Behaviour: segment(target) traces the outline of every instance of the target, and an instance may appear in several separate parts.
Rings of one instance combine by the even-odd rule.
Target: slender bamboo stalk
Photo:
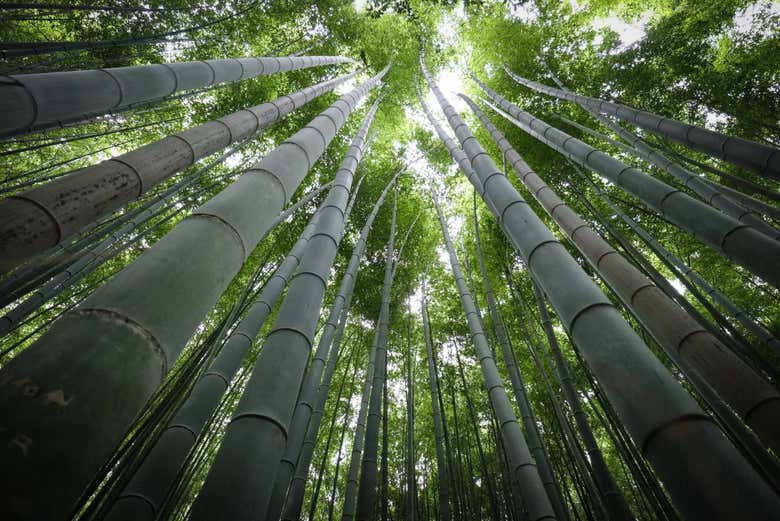
[[[23,436],[29,443],[3,445],[0,497],[6,499],[15,516],[52,519],[65,516],[84,487],[123,436],[126,429],[160,383],[202,318],[208,313],[304,177],[314,161],[320,157],[360,98],[382,79],[386,69],[346,95],[264,158],[261,162],[180,223],[161,240],[72,311],[63,316],[49,331],[0,371],[0,412],[6,419],[8,437]],[[35,397],[23,398],[23,387],[8,384],[24,379],[38,387]],[[49,464],[54,457],[60,462],[55,468]]]
[[[331,379],[335,366],[351,304],[354,288],[369,234],[377,214],[384,203],[387,195],[397,179],[406,170],[402,167],[384,189],[366,220],[358,240],[355,244],[348,266],[342,279],[338,294],[334,301],[328,320],[322,332],[317,350],[326,349],[330,345],[330,353],[327,367],[320,383],[318,376],[310,381],[317,386],[316,395],[310,399],[314,405],[307,426],[300,421],[299,428],[305,430],[305,437],[298,448],[299,453],[282,460],[280,475],[276,477],[275,493],[279,492],[278,488],[283,478],[282,473],[286,465],[295,457],[296,465],[291,469],[296,473],[291,478],[290,488],[282,515],[284,519],[297,520],[299,515],[304,496],[306,481],[320,427],[325,403],[331,384]],[[334,322],[339,315],[338,323]],[[305,405],[302,410],[309,408]]]
[[[516,479],[520,487],[523,501],[532,521],[556,518],[533,459],[531,455],[499,374],[480,322],[473,305],[473,299],[468,289],[448,232],[446,221],[434,193],[433,198],[453,273],[468,322],[472,338],[479,360],[490,401],[494,409],[496,418],[500,423],[500,431],[511,467],[511,479]]]
[[[288,488],[293,477],[303,443],[320,383],[334,332],[338,325],[345,299],[344,285],[343,280],[339,292],[335,298],[315,352],[311,365],[306,374],[299,395],[288,432],[285,450],[275,480],[266,515],[270,518],[278,519],[281,513]],[[354,173],[363,154],[369,129],[378,107],[379,99],[377,99],[367,114],[362,126],[349,148],[354,151],[354,155],[347,155],[339,170],[350,170]],[[356,196],[353,196],[344,215],[346,221],[349,217]],[[299,515],[302,502],[302,497],[295,518]],[[330,355],[338,357],[337,352]]]
[[[89,167],[77,170],[54,181],[14,195],[0,202],[0,260],[0,271],[7,271],[35,255],[60,243],[87,225],[138,198],[157,184],[188,167],[197,161],[232,144],[247,140],[274,122],[353,77],[354,73],[317,84],[275,100],[248,108],[175,134]]]
[[[317,480],[310,501],[310,505],[308,517],[309,521],[313,521],[316,513],[321,487],[324,479],[330,453],[330,447],[335,429],[336,422],[339,418],[338,410],[340,406],[347,378],[346,377],[350,367],[354,367],[352,374],[350,386],[350,391],[354,386],[358,366],[355,362],[357,349],[353,346],[350,350],[349,360],[345,366],[342,375],[334,404],[325,445],[322,451],[322,456],[317,474]],[[342,421],[347,424],[351,408],[349,399],[347,402]],[[341,445],[338,457],[340,458]]]
[[[405,520],[410,521],[416,521],[417,500],[416,496],[417,492],[415,444],[415,424],[414,419],[415,403],[414,384],[412,362],[416,359],[412,342],[411,325],[412,318],[410,302],[407,298],[407,347],[405,359],[406,379],[406,412],[407,428],[406,451],[406,470]]]
[[[421,305],[423,325],[423,332],[426,350],[433,419],[436,451],[437,476],[439,505],[439,519],[443,521],[449,521],[452,517],[450,506],[449,493],[450,482],[446,465],[446,455],[443,441],[444,437],[442,417],[442,411],[440,406],[438,381],[434,364],[431,331],[428,317],[425,290],[424,286],[421,298]]]
[[[387,378],[385,378],[383,389],[382,433],[382,453],[380,469],[382,478],[381,484],[380,505],[380,519],[383,521],[388,521],[389,517],[389,507],[388,503],[389,489],[389,478],[388,474],[389,470],[388,455],[389,444],[388,439],[388,413],[389,405],[388,403]]]
[[[722,255],[726,256],[776,287],[780,287],[780,244],[757,230],[736,220],[635,168],[629,167],[620,161],[553,127],[519,108],[473,77],[486,94],[502,109],[501,114],[508,114],[510,121],[534,137],[578,163],[591,169],[641,200],[644,204],[660,213],[677,226],[687,231]],[[761,255],[755,255],[754,251],[761,251]]]
[[[780,153],[777,149],[741,138],[727,135],[660,116],[620,104],[580,95],[559,89],[552,88],[524,78],[504,67],[507,74],[518,83],[538,92],[558,98],[575,102],[597,112],[614,116],[656,134],[673,140],[687,146],[753,171],[762,176],[780,180]]]
[[[478,451],[481,473],[486,486],[492,515],[494,519],[501,519],[501,515],[498,503],[496,491],[496,486],[487,466],[487,461],[477,420],[477,414],[467,387],[462,361],[460,355],[460,346],[456,347],[455,351],[459,374],[463,393],[466,399],[466,403],[471,426],[475,436],[475,440]]]
[[[352,414],[351,400],[347,400],[347,407],[345,413],[345,418],[342,424],[339,445],[339,449],[337,455],[330,496],[327,506],[328,516],[328,521],[333,521],[334,508],[341,464],[343,457],[342,455],[346,433],[349,426],[351,412]],[[354,369],[350,386],[350,393],[353,392],[358,371],[358,358],[355,359]],[[309,518],[309,521],[313,521],[313,509],[317,506],[312,502]],[[356,353],[358,348],[354,348]]]
[[[371,390],[366,426],[365,445],[362,459],[355,517],[356,521],[368,521],[373,518],[376,494],[379,432],[381,416],[382,392],[387,370],[387,342],[389,330],[390,304],[393,279],[393,271],[395,255],[395,243],[397,216],[397,204],[398,188],[396,184],[389,236],[385,256],[385,269],[379,314],[375,336],[376,352],[375,368]],[[346,510],[346,500],[344,517],[350,516]]]
[[[628,131],[618,124],[584,106],[582,106],[600,122],[612,130],[631,145],[626,145],[596,131],[578,123],[559,116],[562,121],[592,136],[610,143],[622,150],[630,154],[662,169],[681,182],[706,202],[726,214],[760,231],[771,238],[777,240],[780,235],[780,231],[763,220],[744,204],[745,198],[753,199],[743,194],[739,200],[731,195],[737,192],[727,188],[694,173],[669,159],[634,133]],[[762,204],[759,200],[754,204]]]

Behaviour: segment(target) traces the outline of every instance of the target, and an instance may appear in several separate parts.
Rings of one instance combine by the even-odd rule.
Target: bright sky
[[[619,49],[624,49],[641,40],[645,35],[645,27],[650,18],[650,13],[646,13],[634,22],[628,23],[615,16],[611,16],[594,20],[591,26],[594,30],[599,30],[607,28],[610,29],[618,34],[621,42]],[[600,43],[602,37],[597,35],[596,42]]]

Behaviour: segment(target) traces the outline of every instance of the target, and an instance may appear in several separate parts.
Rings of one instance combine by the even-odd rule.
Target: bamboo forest
[[[469,521],[780,521],[780,2],[761,0],[55,0],[21,3],[0,1],[0,519],[11,521]]]

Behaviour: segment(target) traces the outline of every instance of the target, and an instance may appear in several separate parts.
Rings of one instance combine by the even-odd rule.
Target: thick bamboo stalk
[[[628,106],[581,95],[546,86],[540,83],[526,79],[514,73],[505,67],[507,74],[519,83],[531,89],[557,98],[571,101],[586,106],[593,111],[614,116],[656,134],[673,140],[691,148],[751,170],[763,176],[780,180],[780,153],[777,149],[741,138],[727,135],[667,118],[645,111],[638,110]]]
[[[635,168],[630,167],[618,160],[551,126],[514,105],[475,78],[477,83],[502,110],[502,115],[508,114],[512,122],[534,137],[578,163],[591,169],[641,200],[644,204],[660,213],[674,224],[687,231],[722,255],[726,256],[776,287],[780,287],[780,242],[773,240],[759,231],[736,220]]]
[[[23,436],[27,443],[2,445],[0,495],[17,518],[51,519],[65,516],[84,487],[119,442],[132,421],[162,380],[202,318],[207,314],[312,166],[324,151],[359,100],[382,79],[386,69],[340,99],[203,206],[179,223],[172,231],[80,305],[57,321],[49,331],[0,371],[0,413],[6,420],[8,438]],[[50,463],[55,458],[60,463],[53,468]],[[11,382],[28,382],[17,387]]]
[[[727,296],[703,278],[684,262],[656,240],[633,219],[620,209],[607,194],[583,175],[582,177],[586,182],[597,194],[615,213],[625,224],[629,226],[656,255],[669,263],[698,286],[717,303],[768,347],[780,352],[780,340],[762,324],[752,317],[743,309],[736,304]]]
[[[354,63],[352,59],[336,56],[309,56],[305,57],[276,57],[225,59],[157,64],[99,69],[11,75],[0,90],[0,136],[11,136],[80,120],[139,103],[162,98],[178,92],[278,73],[333,64]]]
[[[246,140],[279,119],[355,76],[355,73],[314,85],[275,100],[248,108],[175,134],[89,167],[77,170],[54,181],[14,195],[0,202],[0,271],[7,271],[37,254],[60,243],[89,224],[136,199],[161,182],[188,167],[197,161],[234,143]]]
[[[571,409],[577,428],[581,435],[594,480],[611,521],[635,519],[623,494],[605,461],[594,434],[588,422],[577,392],[574,386],[569,368],[561,352],[544,299],[538,284],[532,280],[536,301],[545,335],[554,359],[556,372],[567,403]]]
[[[476,350],[488,394],[496,419],[499,423],[501,436],[511,468],[511,478],[519,484],[523,502],[532,521],[555,520],[556,518],[538,471],[512,407],[497,368],[481,324],[473,304],[473,298],[467,286],[447,228],[447,224],[434,193],[434,203],[460,298],[467,319],[472,341]]]
[[[191,520],[210,520],[218,517],[240,520],[256,519],[258,512],[266,512],[271,497],[276,474],[287,442],[298,391],[303,381],[328,277],[344,232],[347,206],[354,173],[360,161],[367,134],[376,109],[376,104],[367,113],[336,175],[336,179],[323,205],[316,228],[305,250],[298,269],[290,282],[288,292],[280,308],[272,330],[267,336],[248,383],[231,419],[213,465],[193,506]]]
[[[282,474],[286,464],[296,473],[286,480],[290,488],[282,514],[284,519],[297,520],[303,503],[306,481],[323,415],[324,407],[331,384],[331,379],[340,348],[357,277],[369,234],[376,217],[397,177],[406,170],[401,168],[386,186],[368,216],[355,245],[337,295],[332,306],[328,321],[323,329],[318,346],[317,351],[321,351],[330,347],[327,366],[321,382],[319,376],[311,379],[311,384],[318,386],[315,391],[307,400],[313,406],[306,425],[299,416],[298,430],[303,428],[305,436],[301,441],[297,449],[297,453],[282,460],[282,466],[277,477],[277,484],[282,483],[284,478]],[[299,408],[308,409],[308,405],[302,405],[299,399]],[[293,458],[296,463],[292,465]],[[341,318],[336,322],[337,317]]]
[[[643,325],[672,357],[680,362],[683,370],[693,371],[701,375],[759,436],[769,448],[780,451],[780,423],[773,420],[780,416],[780,393],[714,337],[602,238],[575,212],[535,173],[471,99],[462,95],[508,161],[522,183],[556,222],[560,228],[621,299],[636,315]]]
[[[288,432],[287,441],[276,478],[266,514],[269,519],[278,519],[282,511],[285,497],[296,467],[314,404],[333,335],[338,326],[345,295],[342,291],[344,285],[343,280],[330,310],[312,361],[303,381]],[[355,150],[355,156],[348,156],[341,165],[341,169],[352,169],[353,175],[363,154],[369,129],[379,103],[378,98],[369,111],[361,129],[349,148]],[[349,219],[360,185],[365,177],[361,177],[344,213],[345,223]],[[334,354],[334,360],[338,359],[338,354]],[[296,513],[296,519],[301,512]]]
[[[545,489],[558,519],[569,520],[569,513],[564,503],[554,477],[553,471],[537,425],[535,416],[528,398],[522,376],[515,362],[515,358],[508,334],[498,308],[485,263],[479,231],[475,189],[473,203],[474,229],[478,263],[490,315],[510,381],[514,396],[521,413],[521,417],[530,449],[539,470],[539,474],[544,484]]]
[[[681,166],[668,158],[635,134],[626,130],[621,126],[587,107],[582,106],[600,122],[612,130],[631,145],[614,140],[603,134],[564,117],[558,117],[564,122],[592,136],[610,143],[624,151],[665,171],[682,183],[707,203],[741,222],[753,227],[776,241],[780,236],[780,232],[749,209],[752,206],[763,204],[759,201],[755,200],[741,193],[737,198],[732,195],[738,192],[722,186]],[[752,201],[749,206],[743,203],[746,199]]]
[[[443,441],[444,437],[442,417],[442,411],[440,407],[438,379],[434,365],[432,341],[426,302],[425,288],[423,287],[421,302],[423,329],[430,386],[436,456],[437,477],[439,505],[439,519],[443,521],[450,521],[452,517],[449,496],[450,481],[446,465],[446,455]]]
[[[275,480],[266,515],[270,519],[278,519],[282,511],[289,486],[294,474],[316,398],[332,339],[342,313],[342,309],[345,302],[344,281],[342,283],[332,305],[325,325],[320,335],[320,339],[310,366],[305,376],[291,421],[285,448]],[[352,169],[353,175],[358,163],[354,163],[354,158],[359,161],[363,154],[369,129],[379,103],[378,98],[369,111],[360,130],[350,146],[355,152],[354,157],[348,156],[341,168]],[[362,177],[345,211],[345,223],[349,218]],[[295,520],[300,513],[301,500]],[[338,354],[333,354],[334,360],[338,358]]]
[[[387,368],[387,343],[389,331],[390,305],[392,287],[394,276],[396,226],[397,222],[397,204],[398,188],[396,184],[394,199],[394,205],[391,219],[390,232],[385,255],[385,269],[379,314],[375,336],[376,352],[376,357],[366,425],[365,446],[361,463],[360,478],[357,496],[357,506],[355,516],[356,521],[370,521],[373,517],[376,496],[379,438],[380,424],[382,413],[382,394]]]
[[[650,351],[592,280],[544,225],[496,166],[452,107],[437,88],[433,91],[440,100],[449,121],[472,164],[477,180],[472,182],[481,193],[509,238],[541,285],[561,318],[563,324],[583,353],[616,409],[648,459],[652,462],[680,509],[691,518],[732,519],[749,513],[759,519],[768,518],[766,513],[780,509],[780,501],[726,438],[716,425]]]
[[[298,266],[304,251],[315,229],[320,212],[314,215],[294,246],[270,278],[250,308],[226,341],[219,354],[192,390],[189,397],[169,424],[112,507],[105,519],[109,521],[154,521],[169,490],[176,480],[180,469],[201,431],[210,418],[256,337]]]

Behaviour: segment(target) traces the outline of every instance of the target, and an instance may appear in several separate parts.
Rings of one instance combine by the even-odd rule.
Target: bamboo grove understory
[[[780,8],[769,0],[656,0],[649,2],[334,0],[315,2],[229,0],[207,3],[166,0],[98,2],[0,4],[0,478],[3,520],[356,520],[658,521],[780,519],[780,68]]]

